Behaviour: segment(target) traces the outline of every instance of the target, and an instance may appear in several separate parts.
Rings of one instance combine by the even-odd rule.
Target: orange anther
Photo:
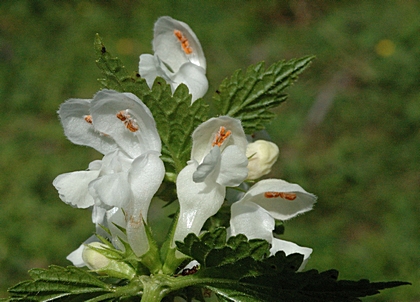
[[[181,31],[177,30],[174,30],[174,34],[181,43],[181,46],[183,50],[186,54],[191,54],[193,51],[191,47],[189,46],[189,42],[187,38],[183,35]]]
[[[135,132],[139,130],[139,128],[136,122],[135,121],[130,119],[130,120],[125,121],[124,124],[129,131],[134,132]]]
[[[130,118],[130,116],[127,111],[126,109],[125,113],[122,109],[122,111],[120,111],[116,114],[117,118],[124,122],[125,121],[129,118]]]
[[[231,131],[229,130],[226,131],[226,129],[224,126],[220,126],[220,128],[212,144],[212,146],[216,146],[216,145],[220,147],[227,138],[231,135]]]
[[[92,124],[93,123],[92,118],[92,116],[90,115],[86,115],[85,114],[84,119],[87,123]]]
[[[121,110],[123,111],[119,111],[116,115],[116,117],[122,121],[124,125],[129,131],[134,132],[138,131],[139,129],[138,125],[135,120],[134,118],[133,120],[128,112],[128,110]]]
[[[295,200],[297,196],[296,195],[295,193],[276,192],[275,192],[265,192],[264,195],[265,198],[275,198],[279,197],[288,200]]]

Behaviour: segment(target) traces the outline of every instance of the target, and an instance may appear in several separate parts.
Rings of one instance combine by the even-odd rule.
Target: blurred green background
[[[267,1],[86,1],[9,0],[0,3],[0,271],[0,296],[5,296],[6,288],[22,280],[28,279],[27,270],[34,267],[46,267],[50,264],[67,265],[66,256],[94,231],[89,211],[74,209],[61,202],[51,182],[60,173],[85,169],[91,160],[102,158],[97,152],[85,147],[72,145],[64,136],[56,114],[59,105],[68,98],[91,98],[100,87],[96,79],[101,75],[95,64],[93,41],[95,33],[100,33],[109,51],[121,58],[129,70],[137,70],[139,54],[151,53],[152,27],[158,16],[168,15],[188,23],[199,37],[208,61],[209,99],[223,78],[232,74],[234,70],[264,60],[269,64],[279,60],[314,54],[318,57],[313,64],[288,91],[290,99],[278,109],[279,117],[267,127],[282,152],[272,175],[300,184],[308,191],[319,196],[315,210],[286,223],[284,238],[315,249],[307,267],[321,270],[339,268],[341,278],[359,279],[368,278],[374,281],[398,280],[409,281],[414,285],[388,290],[364,301],[420,301],[420,206],[420,2],[415,0],[395,1],[323,1],[319,0]]]

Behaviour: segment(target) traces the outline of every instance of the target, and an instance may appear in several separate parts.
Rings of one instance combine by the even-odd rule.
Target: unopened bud
[[[83,260],[89,269],[93,270],[97,270],[101,269],[105,267],[110,264],[110,259],[109,259],[102,254],[97,251],[96,249],[102,249],[106,248],[106,245],[99,242],[93,242],[86,246],[83,251],[82,256]]]
[[[257,179],[269,173],[273,165],[276,161],[278,157],[279,151],[278,147],[273,143],[268,141],[262,140],[258,140],[247,145],[246,155],[249,159],[248,166],[248,175],[247,179]]]
[[[125,279],[131,279],[136,275],[134,268],[126,262],[119,260],[117,260],[111,256],[109,259],[106,255],[110,255],[114,252],[107,250],[107,245],[99,242],[93,242],[84,247],[82,255],[83,260],[88,268],[100,274],[105,274],[114,277]]]

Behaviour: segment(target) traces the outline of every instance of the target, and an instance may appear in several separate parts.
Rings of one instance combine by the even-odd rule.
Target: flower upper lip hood
[[[120,93],[113,90],[104,89],[95,94],[94,99],[70,99],[61,105],[58,112],[64,129],[65,134],[69,140],[76,144],[91,147],[104,154],[120,149],[132,158],[136,157],[147,150],[154,150],[160,153],[161,149],[161,143],[152,114],[148,108],[132,93]],[[139,129],[135,131],[127,131],[128,122],[129,123]]]
[[[92,99],[70,99],[61,105],[58,111],[59,116],[64,129],[64,133],[69,140],[75,144],[92,147],[102,154],[106,154],[119,148],[113,138],[97,131],[93,126],[90,113]]]
[[[158,19],[154,27],[154,33],[153,48],[154,52],[160,59],[171,67],[174,72],[178,71],[181,66],[186,62],[190,62],[206,70],[206,60],[200,43],[197,37],[190,27],[186,23],[174,19],[168,16],[163,16]]]
[[[161,142],[152,113],[134,94],[128,93],[120,93],[110,90],[102,90],[96,94],[92,102],[91,113],[95,129],[101,133],[111,136],[118,145],[121,150],[131,157],[135,158],[147,151],[152,150],[161,153]]]
[[[144,54],[140,55],[139,72],[151,88],[157,76],[164,78],[167,83],[170,84],[172,92],[182,83],[186,85],[192,95],[192,102],[201,97],[207,92],[208,86],[208,81],[205,75],[206,71],[206,60],[199,41],[194,33],[188,25],[183,22],[167,17],[160,17],[155,24],[153,44],[154,55]]]
[[[289,183],[283,180],[277,179],[266,179],[258,182],[249,189],[238,203],[246,203],[251,202],[256,204],[265,209],[273,218],[281,220],[287,220],[311,210],[316,201],[316,196],[307,192],[300,186],[296,184]]]

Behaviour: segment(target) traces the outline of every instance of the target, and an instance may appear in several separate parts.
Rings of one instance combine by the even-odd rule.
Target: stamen
[[[131,118],[131,116],[128,112],[128,109],[120,111],[116,114],[116,117],[122,121],[124,125],[129,131],[134,132],[138,131],[139,129],[139,127],[135,119]]]
[[[174,30],[174,34],[181,43],[182,48],[186,54],[191,54],[193,51],[191,47],[189,46],[189,42],[187,38],[183,35],[181,31],[177,30]]]
[[[130,116],[128,112],[128,110],[124,110],[120,111],[116,114],[117,118],[124,122],[124,121],[128,120],[126,119],[131,117]]]
[[[84,118],[85,121],[90,124],[93,124],[92,117],[91,115],[85,115]]]
[[[134,121],[136,120],[129,120],[125,122],[124,123],[124,124],[129,131],[134,132],[138,131],[139,129],[139,128],[136,122]]]
[[[220,147],[227,138],[231,135],[231,131],[229,130],[226,131],[226,129],[224,126],[220,126],[220,128],[212,144],[213,147],[217,145],[218,146]]]
[[[297,196],[296,195],[295,193],[276,192],[275,192],[265,192],[264,195],[265,198],[275,198],[279,197],[288,200],[295,200]]]

